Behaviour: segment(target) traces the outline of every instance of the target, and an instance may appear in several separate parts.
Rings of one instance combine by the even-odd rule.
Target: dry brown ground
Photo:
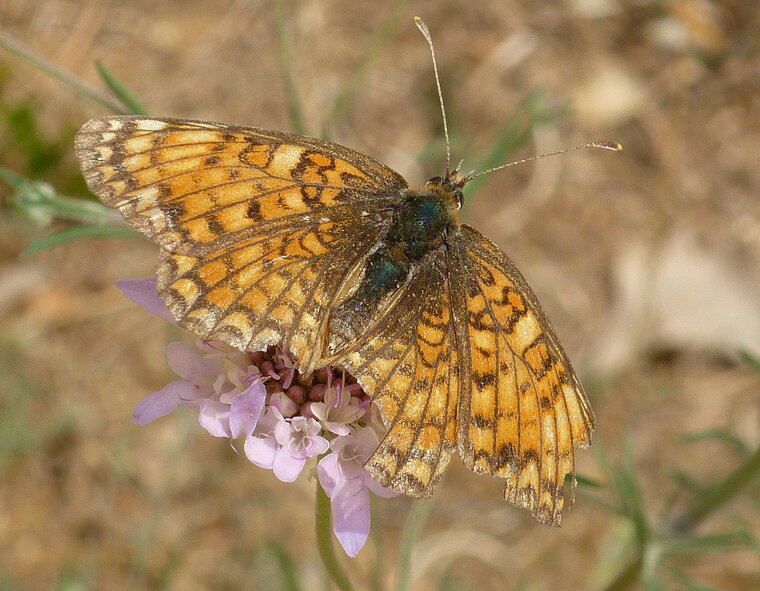
[[[416,184],[441,171],[443,147],[428,51],[410,17],[421,14],[434,34],[454,141],[454,160],[466,149],[468,171],[495,140],[497,132],[527,93],[543,88],[568,101],[572,111],[559,123],[538,130],[520,156],[610,137],[626,146],[621,155],[589,150],[518,167],[493,176],[468,207],[467,217],[508,251],[535,288],[590,390],[600,426],[594,440],[615,458],[627,433],[646,500],[656,519],[665,507],[669,468],[684,469],[700,482],[722,475],[739,461],[729,446],[716,443],[683,445],[680,435],[705,429],[730,428],[754,446],[760,441],[760,399],[757,375],[735,361],[738,347],[760,349],[760,8],[756,0],[458,2],[446,0],[399,3],[308,0],[288,3],[293,62],[309,130],[318,135],[329,109],[384,21],[395,27],[366,71],[353,106],[329,124],[332,138],[388,163]],[[17,253],[51,229],[35,229],[4,209],[0,220],[0,410],[6,430],[0,491],[0,573],[28,589],[64,588],[65,581],[83,581],[93,589],[277,589],[266,541],[277,540],[295,556],[308,589],[320,582],[312,535],[312,481],[283,485],[195,427],[192,417],[171,417],[143,428],[130,424],[131,410],[140,397],[171,380],[163,358],[168,332],[122,298],[113,285],[118,278],[150,276],[156,249],[138,241],[81,242],[20,261]],[[100,59],[157,114],[228,121],[281,129],[291,128],[275,34],[274,5],[267,2],[30,0],[0,2],[0,26],[61,67],[99,85],[92,61]],[[499,482],[475,477],[456,464],[444,482],[417,550],[415,590],[433,589],[449,568],[471,589],[592,589],[625,563],[613,553],[624,523],[581,497],[560,530],[545,528],[501,502]],[[7,102],[31,96],[51,138],[104,111],[14,57],[1,55],[10,72],[3,91]],[[741,552],[683,561],[683,567],[722,590],[760,588],[757,556]],[[409,501],[377,503],[373,527],[384,535],[385,579],[392,580],[396,544]],[[371,544],[351,566],[363,589],[377,552]],[[602,478],[592,452],[579,453],[582,473]],[[758,529],[758,514],[740,501],[724,513],[749,518]]]

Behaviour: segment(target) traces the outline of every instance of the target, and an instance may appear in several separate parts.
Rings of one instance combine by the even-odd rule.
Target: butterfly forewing
[[[380,236],[389,208],[407,185],[402,177],[377,161],[335,144],[275,131],[197,121],[115,117],[89,121],[77,135],[76,151],[90,189],[107,204],[119,209],[127,221],[165,249],[158,269],[159,289],[179,323],[204,339],[215,338],[244,349],[283,342],[301,361],[303,370],[314,369],[309,360],[320,356],[321,328],[345,274],[364,257]]]
[[[90,189],[108,205],[119,209],[127,221],[166,250],[197,256],[216,251],[283,225],[299,226],[315,215],[322,217],[358,217],[365,210],[397,199],[406,182],[401,176],[378,162],[336,144],[274,131],[196,121],[131,117],[113,117],[89,121],[78,133],[75,148]]]

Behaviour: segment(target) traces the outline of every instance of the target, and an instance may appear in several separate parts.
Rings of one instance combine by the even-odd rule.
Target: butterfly
[[[293,353],[304,375],[331,364],[352,373],[377,405],[389,430],[364,467],[384,486],[415,498],[431,496],[452,455],[457,453],[470,470],[505,480],[504,499],[531,512],[540,522],[559,525],[567,474],[574,474],[574,449],[589,445],[595,421],[587,396],[535,295],[511,260],[488,238],[458,219],[465,185],[473,177],[451,170],[412,189],[402,176],[380,162],[338,144],[284,132],[202,121],[117,115],[88,121],[76,136],[75,151],[90,190],[160,248],[157,276],[159,291],[178,323],[202,339],[222,341],[238,349],[254,351],[276,344]]]

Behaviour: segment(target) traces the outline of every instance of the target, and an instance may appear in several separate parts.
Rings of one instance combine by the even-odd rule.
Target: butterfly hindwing
[[[365,465],[369,473],[382,484],[399,492],[416,497],[430,497],[456,446],[456,418],[459,382],[458,377],[459,355],[455,343],[445,265],[445,252],[440,250],[429,258],[414,274],[395,303],[368,333],[343,362],[346,367],[373,396],[373,401],[379,408],[388,430],[380,445]]]
[[[309,368],[320,359],[319,345],[327,317],[348,270],[360,263],[378,238],[381,227],[359,220],[328,221],[294,228],[289,226],[263,236],[258,236],[202,258],[163,252],[158,266],[158,285],[160,293],[181,325],[202,338],[222,341],[242,350],[264,350],[268,345],[279,344],[294,354],[303,368]]]
[[[461,390],[458,414],[459,452],[466,465],[476,472],[489,474],[506,479],[504,499],[531,511],[539,521],[558,525],[563,504],[563,484],[566,475],[574,471],[574,447],[588,445],[595,422],[585,394],[534,294],[514,265],[498,247],[471,227],[462,224],[459,238],[452,249],[451,284],[453,288],[453,314],[461,356]]]

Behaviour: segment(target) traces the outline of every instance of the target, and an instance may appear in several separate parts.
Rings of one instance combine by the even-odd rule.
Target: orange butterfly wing
[[[563,483],[566,475],[574,471],[574,448],[589,445],[595,420],[587,398],[535,295],[515,266],[497,246],[473,228],[462,224],[460,237],[452,251],[453,314],[459,348],[462,356],[460,402],[457,416],[459,453],[467,466],[475,472],[489,474],[506,479],[504,499],[529,510],[540,521],[558,526],[564,499]]]
[[[389,430],[366,466],[373,478],[392,489],[414,497],[430,497],[454,450],[471,470],[505,479],[504,499],[528,510],[540,521],[558,526],[564,502],[564,482],[566,475],[574,472],[574,449],[589,444],[595,421],[586,396],[537,299],[516,267],[497,246],[468,225],[462,225],[445,250],[437,251],[402,289],[395,302],[342,363],[371,392]]]
[[[306,371],[319,361],[325,319],[348,271],[358,265],[383,231],[389,209],[407,185],[402,177],[377,161],[336,144],[275,131],[197,121],[132,117],[112,117],[88,121],[76,136],[75,149],[89,188],[107,204],[118,209],[129,223],[163,248],[158,271],[159,291],[180,324],[204,339],[219,339],[241,349],[258,349],[281,342],[295,353]]]
[[[392,489],[414,497],[430,497],[457,445],[457,412],[460,384],[459,374],[460,356],[455,337],[447,275],[445,251],[440,250],[421,266],[400,293],[396,302],[341,362],[372,396],[389,430],[366,466],[373,478]]]

